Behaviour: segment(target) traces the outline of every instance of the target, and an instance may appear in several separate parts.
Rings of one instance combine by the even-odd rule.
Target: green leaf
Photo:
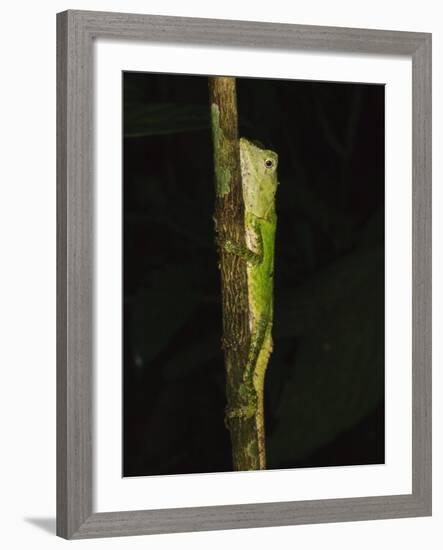
[[[318,448],[331,442],[340,433],[356,424],[369,413],[383,397],[384,355],[384,266],[383,249],[378,247],[351,254],[327,267],[310,282],[284,296],[279,297],[284,306],[274,333],[275,347],[279,347],[279,339],[293,338],[296,351],[294,359],[282,389],[279,404],[275,403],[273,409],[275,424],[268,438],[268,458],[270,467],[281,467],[307,457]]]
[[[177,380],[194,375],[196,371],[210,363],[211,366],[215,364],[220,366],[220,372],[223,372],[223,367],[220,335],[212,332],[206,332],[201,337],[194,341],[190,342],[176,353],[173,357],[163,365],[163,377],[167,380]]]
[[[192,290],[190,269],[180,268],[176,266],[169,266],[152,275],[149,286],[139,291],[134,297],[132,308],[131,328],[132,346],[136,364],[141,367],[145,367],[166,348],[171,345],[172,340],[176,334],[192,315],[199,303],[199,298]]]
[[[138,137],[173,134],[205,129],[209,129],[210,125],[209,111],[209,107],[198,105],[185,105],[170,103],[148,103],[130,102],[125,104],[124,129],[124,137]]]

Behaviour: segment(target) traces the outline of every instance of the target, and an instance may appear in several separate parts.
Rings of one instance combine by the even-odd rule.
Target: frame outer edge
[[[432,36],[428,34],[413,56],[412,68],[413,86],[413,134],[412,139],[413,161],[413,229],[412,233],[413,245],[413,377],[413,435],[412,439],[413,475],[413,492],[422,501],[423,515],[432,515],[432,329],[432,104]]]
[[[250,46],[258,48],[289,49],[354,52],[361,53],[386,53],[404,55],[413,55],[421,43],[426,33],[355,28],[303,25],[283,23],[201,18],[195,17],[188,18],[169,16],[114,12],[99,12],[84,10],[70,10],[69,13],[76,17],[89,32],[95,36],[111,38],[147,39],[154,41],[164,41],[169,38],[178,43],[215,44],[227,43],[232,46]]]
[[[57,333],[56,337],[57,359],[57,402],[56,406],[57,418],[57,477],[56,500],[57,515],[56,522],[56,531],[59,536],[66,537],[68,532],[68,522],[66,501],[67,497],[67,474],[68,470],[67,441],[67,418],[66,403],[67,399],[66,390],[67,362],[66,358],[67,344],[67,307],[66,300],[67,296],[66,273],[67,268],[66,241],[66,220],[67,214],[66,191],[67,139],[66,131],[67,117],[67,72],[66,68],[68,32],[67,27],[67,14],[57,14],[57,88],[56,92],[57,98],[56,113],[57,123],[57,137],[56,141],[57,153],[57,303]]]
[[[417,33],[219,20],[68,10],[57,15],[57,534],[67,539],[164,533],[424,516],[431,513],[431,236],[431,34]],[[219,44],[230,41],[233,45],[314,49],[371,53],[412,55],[413,87],[413,424],[413,494],[388,496],[155,510],[92,513],[92,395],[93,321],[92,317],[93,205],[92,174],[93,66],[92,43],[96,37],[105,37]],[[264,43],[256,42],[261,32],[265,32]]]
[[[412,518],[424,515],[422,503],[412,494],[385,496],[319,500],[315,501],[283,502],[189,508],[98,513],[91,516],[74,536],[75,539],[188,532],[301,525],[305,524],[330,523],[405,518]]]
[[[71,538],[92,513],[92,328],[92,262],[93,258],[92,219],[93,210],[91,178],[92,166],[92,117],[91,54],[84,31],[77,18],[70,12],[57,13],[57,270],[57,522],[56,533],[63,538]]]

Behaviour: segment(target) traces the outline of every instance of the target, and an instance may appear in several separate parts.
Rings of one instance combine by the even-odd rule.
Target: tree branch
[[[236,93],[236,80],[232,77],[209,77],[209,88],[212,123],[216,196],[214,217],[217,242],[231,241],[245,247],[244,205],[242,192]],[[229,407],[234,403],[242,380],[243,371],[247,362],[250,340],[248,295],[246,262],[237,256],[219,247],[223,316],[223,334],[222,341],[225,361],[227,402]],[[265,468],[264,461],[259,458],[256,417],[248,418],[234,417],[229,422],[234,470],[253,470]]]

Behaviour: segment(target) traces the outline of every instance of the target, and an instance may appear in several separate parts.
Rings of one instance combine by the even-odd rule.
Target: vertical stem
[[[241,177],[236,90],[236,80],[232,77],[209,77],[209,92],[211,109],[216,193],[214,221],[218,242],[231,241],[245,247],[246,241],[245,234],[244,211]],[[250,343],[248,292],[246,262],[237,256],[219,248],[222,295],[223,321],[223,334],[222,341],[225,361],[227,402],[230,406],[235,400],[247,360]],[[229,422],[234,470],[252,470],[265,468],[264,462],[259,456],[257,417],[245,419],[236,417]]]

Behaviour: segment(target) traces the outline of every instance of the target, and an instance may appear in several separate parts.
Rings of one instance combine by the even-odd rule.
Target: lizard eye
[[[271,159],[267,159],[265,162],[265,166],[268,168],[272,168],[274,164],[272,160]]]

